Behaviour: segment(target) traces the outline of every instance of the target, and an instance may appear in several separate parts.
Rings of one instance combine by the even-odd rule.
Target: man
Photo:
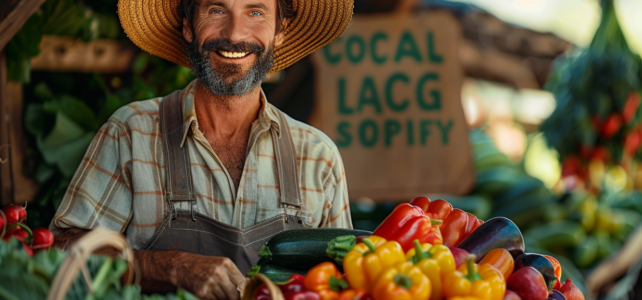
[[[166,97],[133,103],[118,110],[101,129],[92,142],[50,226],[56,237],[56,247],[64,248],[90,230],[101,226],[123,232],[134,249],[144,292],[166,291],[182,287],[206,299],[238,299],[245,272],[256,262],[258,249],[270,236],[287,229],[323,227],[352,227],[343,165],[337,149],[330,139],[318,130],[289,118],[267,102],[259,85],[267,73],[283,69],[338,37],[346,27],[352,15],[352,0],[184,0],[181,4],[171,0],[120,0],[118,6],[121,23],[131,40],[144,50],[193,69],[198,79],[185,88]],[[102,254],[111,254],[108,248]]]

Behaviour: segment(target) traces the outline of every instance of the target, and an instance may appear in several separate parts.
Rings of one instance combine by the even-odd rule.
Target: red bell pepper
[[[410,203],[412,205],[419,206],[431,219],[435,219],[444,221],[446,219],[453,209],[452,205],[443,199],[439,199],[432,201],[427,197],[421,196],[422,197],[417,197],[411,200]]]
[[[373,235],[381,237],[389,241],[397,241],[405,252],[415,247],[413,241],[417,239],[421,244],[426,243],[433,244],[442,242],[441,234],[437,226],[433,230],[433,225],[440,225],[443,222],[439,220],[432,220],[426,214],[422,208],[406,203],[397,206],[393,211],[377,228],[373,233]]]
[[[441,232],[443,239],[443,244],[449,246],[455,247],[456,246],[478,227],[484,222],[472,215],[459,209],[453,209],[451,204],[444,200],[440,199],[432,201],[426,196],[413,198],[409,204],[421,207],[431,219],[442,220],[443,224],[438,226]]]

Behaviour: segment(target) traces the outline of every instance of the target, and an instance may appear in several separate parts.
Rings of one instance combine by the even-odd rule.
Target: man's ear
[[[275,46],[280,46],[284,41],[285,36],[285,32],[287,31],[289,23],[289,19],[285,19],[281,25],[279,32],[275,34]]]
[[[182,32],[185,39],[188,43],[191,43],[193,40],[194,35],[192,31],[192,27],[190,22],[187,18],[183,18],[183,27]]]

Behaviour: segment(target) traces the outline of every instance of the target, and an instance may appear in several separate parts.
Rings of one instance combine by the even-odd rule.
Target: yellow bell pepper
[[[467,260],[466,264],[464,264],[457,270],[446,274],[443,280],[443,286],[444,294],[448,300],[453,300],[457,297],[474,297],[483,300],[502,300],[506,290],[506,283],[501,272],[489,264],[482,264],[478,265],[474,263],[475,255],[470,255]]]
[[[428,300],[431,293],[431,284],[429,278],[417,267],[410,262],[401,262],[385,270],[378,278],[372,290],[371,294],[375,300]]]
[[[406,259],[411,262],[417,267],[430,279],[432,287],[431,300],[439,300],[443,298],[442,281],[442,277],[446,274],[456,270],[456,266],[453,255],[447,246],[442,245],[420,244],[418,240],[414,240],[415,248],[409,250],[406,254]]]
[[[394,241],[387,241],[383,238],[376,236],[371,236],[362,240],[362,243],[358,243],[344,258],[343,264],[345,276],[351,288],[365,290],[369,292],[380,274],[385,270],[400,262],[405,262],[405,256],[400,244]]]

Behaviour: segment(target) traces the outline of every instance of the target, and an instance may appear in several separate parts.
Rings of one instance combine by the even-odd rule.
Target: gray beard
[[[235,64],[227,64],[223,65],[216,70],[213,66],[209,51],[201,51],[196,38],[193,42],[188,44],[188,56],[196,76],[207,89],[214,95],[239,96],[247,94],[262,82],[273,66],[273,56],[274,46],[273,44],[266,50],[256,54],[258,58],[245,75],[238,77],[241,73],[240,66]]]

